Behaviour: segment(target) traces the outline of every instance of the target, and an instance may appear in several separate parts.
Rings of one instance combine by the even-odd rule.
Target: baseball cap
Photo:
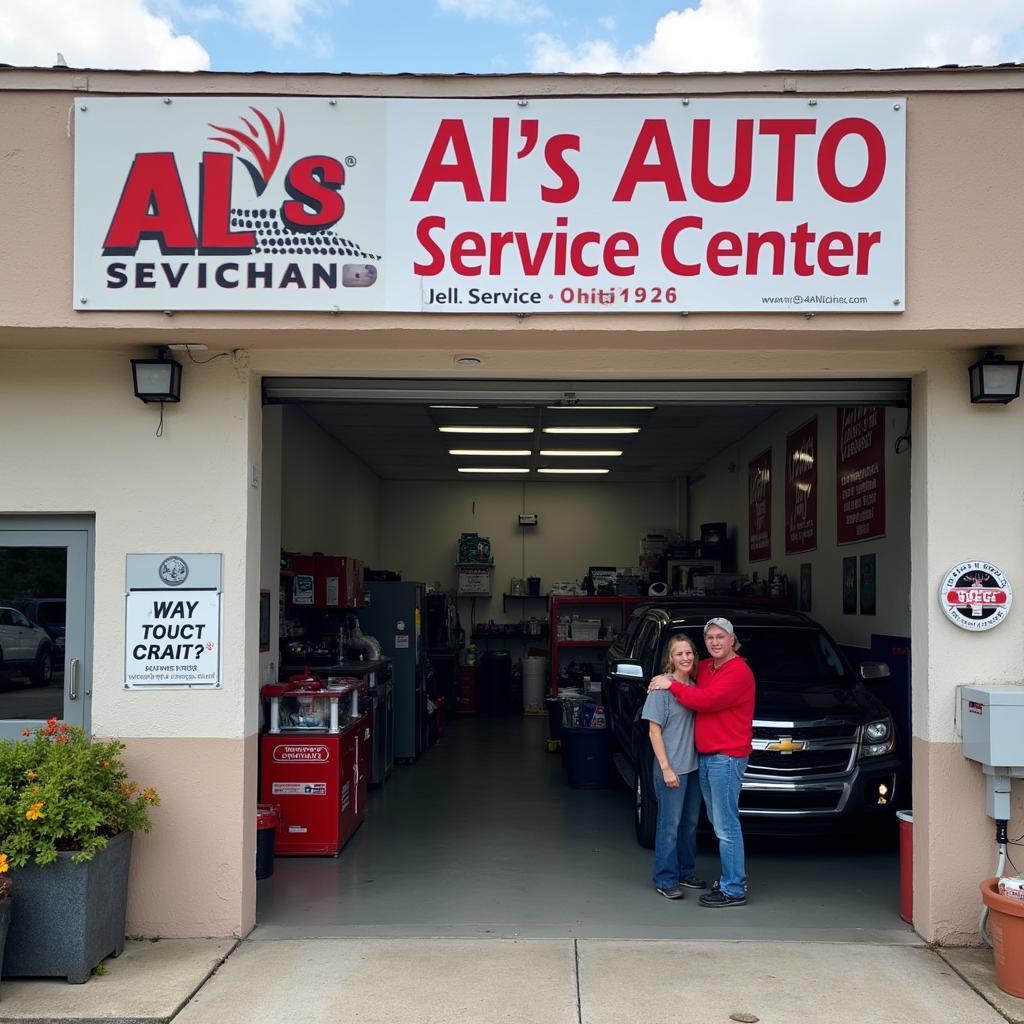
[[[703,632],[705,635],[710,627],[717,627],[730,634],[735,635],[735,631],[731,621],[723,617],[716,617],[709,619],[703,628]]]

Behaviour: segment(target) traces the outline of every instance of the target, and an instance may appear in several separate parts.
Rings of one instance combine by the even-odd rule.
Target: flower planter
[[[116,836],[88,862],[74,863],[70,853],[60,853],[56,862],[42,866],[30,864],[11,872],[13,888],[11,921],[1,974],[6,977],[49,976],[66,977],[70,983],[84,983],[89,979],[92,969],[107,956],[118,956],[124,948],[128,879],[133,833],[126,831]]]
[[[12,898],[8,897],[0,898],[0,968],[2,968],[4,957],[5,942],[7,935],[11,918]],[[2,970],[0,970],[0,978],[2,978]]]
[[[1024,902],[998,893],[997,888],[998,878],[990,878],[981,883],[982,898],[989,911],[989,929],[992,940],[996,983],[1001,990],[1019,998],[1024,998]]]

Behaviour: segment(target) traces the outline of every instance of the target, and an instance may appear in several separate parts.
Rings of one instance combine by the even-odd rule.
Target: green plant
[[[60,851],[72,851],[74,862],[88,861],[115,835],[125,830],[150,831],[149,807],[160,803],[155,789],[141,789],[128,778],[122,755],[125,746],[117,740],[93,740],[81,728],[69,727],[52,717],[44,728],[25,730],[26,742],[0,741],[0,858],[15,869],[31,862],[41,865],[53,862]]]

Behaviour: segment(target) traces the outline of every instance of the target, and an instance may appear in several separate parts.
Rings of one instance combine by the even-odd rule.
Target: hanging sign
[[[817,497],[818,431],[817,417],[786,436],[785,522],[785,553],[798,553],[814,550],[817,546]]]
[[[158,688],[216,688],[221,686],[220,645],[221,604],[221,556],[217,554],[129,554],[127,558],[124,688],[129,689]]]
[[[696,311],[900,313],[905,309],[905,98],[792,98],[601,98],[463,99],[193,96],[85,97],[75,99],[74,309],[81,310],[271,310],[469,313],[536,312],[638,313]]]
[[[983,561],[965,561],[955,566],[945,575],[939,590],[940,605],[948,618],[962,629],[973,631],[985,631],[1001,623],[1007,616],[1012,604],[1012,588],[1006,576],[996,565]]]
[[[772,448],[770,448],[748,463],[748,557],[750,562],[771,559],[771,536],[772,526],[771,505],[772,499],[771,476]]]
[[[836,473],[837,541],[840,545],[880,537],[885,535],[885,410],[881,408],[839,408],[836,420]]]

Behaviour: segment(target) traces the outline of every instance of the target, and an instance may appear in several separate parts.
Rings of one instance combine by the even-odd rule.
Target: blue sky
[[[432,73],[731,71],[991,64],[1024,61],[1024,0],[691,0],[687,3],[658,0],[263,0],[0,0],[0,63],[50,66],[61,52],[70,66],[177,70]]]

